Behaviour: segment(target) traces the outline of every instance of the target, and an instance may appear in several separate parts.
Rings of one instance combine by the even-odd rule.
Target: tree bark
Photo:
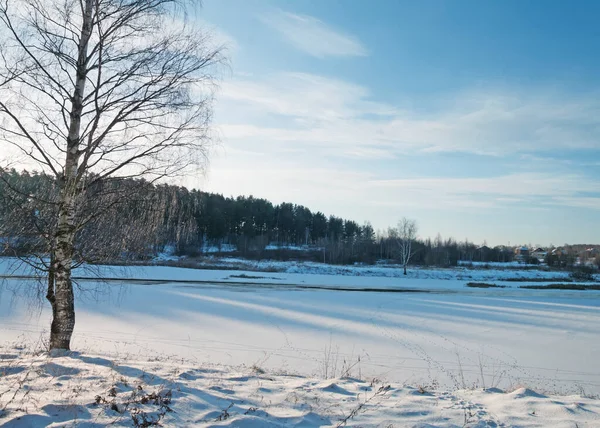
[[[46,297],[50,304],[52,309],[52,319],[51,332],[57,330],[54,324],[54,320],[57,319],[57,311],[55,289],[55,263],[54,250],[52,247],[50,256],[51,258],[50,263],[48,271],[47,286],[47,293]],[[52,336],[51,341],[52,343]]]
[[[50,337],[50,350],[59,349],[70,350],[70,345],[75,323],[74,296],[71,278],[71,272],[70,267],[66,267],[58,263],[55,280],[55,290],[54,303],[52,304],[53,314]]]
[[[76,227],[75,223],[76,205],[79,188],[78,166],[81,154],[79,150],[81,131],[81,121],[83,110],[83,103],[87,73],[87,59],[88,46],[92,31],[92,19],[94,0],[86,0],[80,38],[78,48],[78,55],[74,89],[71,101],[70,118],[65,165],[61,182],[61,191],[54,257],[55,265],[52,273],[54,277],[54,291],[53,318],[51,326],[50,349],[60,349],[69,350],[75,322],[74,294],[71,275],[73,260]]]
[[[49,275],[49,288],[50,286],[50,274],[54,279],[54,289],[52,306],[53,314],[50,336],[50,349],[60,349],[69,350],[75,322],[74,295],[71,276],[74,244],[74,228],[73,220],[75,208],[74,196],[64,189],[64,200],[60,207],[60,214],[56,240],[56,248],[53,255],[54,265]]]

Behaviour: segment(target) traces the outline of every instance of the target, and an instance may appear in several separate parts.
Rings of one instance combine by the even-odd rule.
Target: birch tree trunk
[[[81,36],[79,42],[74,91],[72,96],[65,165],[61,181],[58,220],[56,236],[56,244],[53,256],[54,295],[53,318],[51,326],[50,349],[62,349],[69,350],[75,322],[74,292],[71,278],[73,261],[76,227],[75,219],[76,209],[76,202],[79,190],[78,173],[81,119],[87,74],[87,51],[92,29],[92,16],[94,4],[94,0],[85,0],[85,6],[82,23]]]
[[[63,189],[64,194],[60,209],[60,214],[56,240],[56,248],[53,255],[54,263],[51,273],[54,279],[54,287],[52,307],[53,311],[50,340],[50,349],[62,349],[69,350],[75,322],[74,294],[71,276],[72,270],[74,246],[74,236],[73,213],[75,208],[73,195]]]

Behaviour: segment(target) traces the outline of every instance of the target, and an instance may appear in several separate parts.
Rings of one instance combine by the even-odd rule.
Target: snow
[[[16,358],[0,362],[10,376],[0,376],[0,393],[19,384],[14,376],[23,376],[34,367],[25,406],[18,400],[0,424],[20,416],[32,418],[32,427],[66,420],[67,405],[81,411],[77,418],[104,425],[109,417],[131,426],[131,413],[117,414],[93,403],[95,395],[104,396],[120,375],[128,379],[116,398],[124,401],[144,370],[143,389],[147,394],[167,388],[173,391],[172,406],[175,411],[164,416],[166,427],[205,424],[241,426],[334,426],[377,392],[380,386],[391,387],[361,407],[349,426],[493,426],[600,426],[598,401],[584,396],[600,394],[600,372],[596,363],[600,350],[600,292],[588,291],[524,290],[509,281],[506,289],[474,289],[465,287],[467,280],[496,281],[512,277],[552,279],[567,273],[536,270],[468,269],[410,269],[406,278],[397,267],[352,266],[342,267],[303,263],[262,263],[229,259],[224,263],[253,270],[214,270],[151,266],[128,268],[102,266],[93,271],[78,270],[77,295],[77,323],[72,346],[82,354],[52,359],[28,353],[46,339],[50,316],[46,303],[36,306],[37,285],[33,280],[5,279],[0,290],[0,340],[6,344],[18,344],[21,351],[10,346],[0,352]],[[66,369],[68,379],[42,375],[50,362]],[[227,420],[216,420],[233,401]],[[2,259],[0,269],[9,273],[10,260]],[[22,269],[12,268],[11,274],[28,274]],[[107,282],[97,281],[96,276],[115,278]],[[261,266],[278,272],[256,272]],[[30,416],[18,412],[17,408],[26,408]],[[48,397],[48,390],[61,392]],[[0,409],[7,398],[0,396]],[[67,391],[79,390],[77,397]]]
[[[286,245],[270,244],[265,247],[265,250],[269,251],[278,250],[285,250],[305,252],[310,251],[322,251],[324,248],[305,245],[298,246],[296,245]]]
[[[176,255],[176,247],[173,245],[168,245],[163,248],[163,251],[158,253],[154,258],[154,262],[160,263],[167,262],[176,262],[181,260],[185,260],[188,256],[180,256]],[[200,252],[204,254],[227,253],[236,252],[238,248],[234,245],[230,244],[221,244],[220,246],[216,246],[205,244],[200,248]]]
[[[403,275],[403,267],[398,265],[333,265],[311,262],[263,260],[257,261],[231,257],[209,257],[196,260],[183,260],[174,257],[170,266],[157,265],[132,267],[110,266],[84,266],[75,270],[74,275],[82,277],[118,277],[136,279],[183,280],[223,280],[225,276],[247,274],[253,276],[270,277],[271,281],[275,278],[281,280],[291,279],[300,283],[305,278],[311,278],[314,283],[314,275],[320,275],[325,282],[334,281],[361,283],[370,282],[359,278],[385,278],[394,279],[386,283],[400,284],[408,280],[448,280],[484,282],[504,281],[512,279],[546,279],[550,282],[569,280],[569,272],[551,270],[538,267],[534,268],[515,266],[508,268],[495,267],[477,268],[462,266],[450,268],[429,268],[409,267],[407,275]],[[32,275],[33,273],[13,259],[0,257],[0,272],[9,272],[21,275]],[[177,268],[179,263],[188,266],[193,266],[199,269]],[[600,274],[595,274],[596,281],[600,281]],[[330,278],[333,277],[349,277],[345,279]],[[266,282],[262,279],[254,282]],[[227,271],[227,275],[220,274]]]
[[[544,396],[522,387],[506,392],[495,388],[462,390],[446,392],[425,385],[414,387],[374,380],[368,381],[345,376],[325,380],[280,373],[266,372],[258,367],[225,367],[218,365],[206,365],[165,357],[157,357],[152,359],[115,358],[77,353],[53,358],[13,349],[3,349],[2,362],[5,374],[0,379],[0,392],[9,387],[12,394],[7,398],[0,396],[0,424],[7,427],[84,426],[140,426],[144,422],[159,422],[163,427],[198,426],[276,427],[287,426],[308,427],[317,426],[474,427],[507,426],[556,427],[593,426],[599,422],[600,408],[598,400],[579,396]]]
[[[506,267],[473,268],[464,266],[451,268],[426,268],[410,267],[405,277],[403,273],[403,267],[398,265],[355,265],[351,266],[345,265],[330,265],[321,263],[311,262],[264,260],[257,261],[231,257],[207,257],[191,263],[200,268],[217,268],[221,270],[234,269],[238,270],[277,273],[317,274],[323,275],[370,277],[381,277],[411,279],[448,279],[486,281],[500,280],[508,278],[541,278],[554,279],[559,278],[568,279],[568,272],[547,270],[538,268],[528,268],[522,265],[513,265]],[[159,272],[157,268],[152,272]],[[144,270],[148,272],[146,266]]]
[[[217,253],[237,252],[237,248],[235,245],[231,244],[221,244],[220,246],[218,245],[204,245],[202,248],[202,253],[206,254]]]
[[[164,247],[162,252],[158,253],[155,258],[156,263],[157,262],[165,262],[176,261],[181,260],[182,257],[178,256],[175,255],[176,250],[174,246],[169,245]]]
[[[403,268],[399,266],[340,266],[309,262],[253,261],[236,258],[207,258],[197,264],[201,269],[182,268],[169,266],[86,266],[74,270],[74,276],[79,279],[110,278],[118,280],[166,282],[180,281],[197,284],[248,283],[262,285],[277,285],[281,288],[313,287],[324,288],[370,288],[398,290],[445,291],[455,291],[459,290],[463,293],[482,293],[481,289],[465,289],[466,282],[487,282],[506,286],[510,291],[522,285],[540,284],[536,282],[527,282],[526,280],[556,282],[569,280],[569,272],[532,269],[527,270],[487,269],[472,269],[461,267],[449,269],[423,269],[413,268],[409,270],[407,275],[403,275]],[[33,275],[25,266],[15,264],[13,260],[0,258],[0,271],[9,271],[14,275]],[[519,278],[519,282],[508,281]],[[206,267],[219,268],[215,270]],[[534,291],[538,296],[540,291]]]
[[[520,261],[502,262],[490,262],[468,261],[464,261],[462,260],[457,262],[459,266],[465,266],[472,267],[487,268],[491,267],[500,268],[512,269],[535,268],[540,267],[540,265],[525,263]]]

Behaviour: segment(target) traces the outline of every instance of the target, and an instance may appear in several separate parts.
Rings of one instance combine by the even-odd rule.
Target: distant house
[[[589,267],[595,268],[599,267],[600,256],[600,252],[597,247],[586,248],[584,255],[585,256],[585,260],[584,264]]]
[[[530,251],[528,247],[524,246],[515,249],[515,259],[518,261],[522,262],[526,262],[530,256]]]
[[[538,247],[530,253],[531,257],[533,257],[537,259],[541,262],[543,262],[545,260],[548,253],[544,248]]]

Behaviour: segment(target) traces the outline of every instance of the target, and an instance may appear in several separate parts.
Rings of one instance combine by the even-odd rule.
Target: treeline
[[[250,258],[304,259],[338,264],[361,263],[372,263],[378,260],[395,260],[398,256],[397,230],[393,227],[376,232],[369,222],[361,223],[312,210],[304,206],[290,203],[273,204],[269,200],[242,196],[235,198],[164,184],[157,184],[131,179],[105,182],[81,190],[100,195],[81,209],[81,216],[91,218],[79,232],[79,257],[86,260],[99,261],[114,258],[142,259],[151,257],[171,247],[178,255],[197,256],[208,250],[214,252],[235,248],[234,254]],[[58,184],[53,177],[35,172],[13,170],[0,171],[0,235],[3,239],[3,252],[42,252],[49,242],[57,207],[54,199]],[[432,239],[414,241],[411,263],[423,265],[453,266],[460,260],[488,262],[507,262],[513,259],[513,250],[503,247],[490,248],[478,246],[468,241],[460,242],[439,237]],[[101,209],[107,211],[96,219],[93,215]]]

